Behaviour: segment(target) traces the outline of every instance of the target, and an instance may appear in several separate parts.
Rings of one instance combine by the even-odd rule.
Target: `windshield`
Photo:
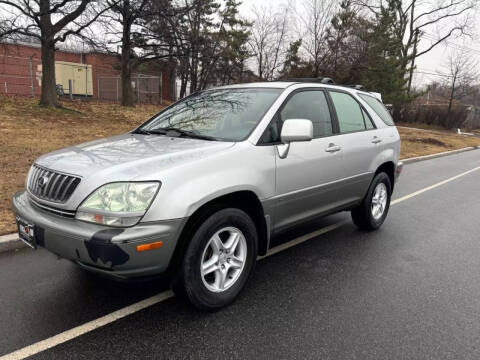
[[[153,133],[172,128],[199,135],[211,137],[215,139],[231,141],[240,141],[246,139],[279,95],[283,89],[258,88],[241,88],[236,89],[224,89],[208,90],[191,95],[162,112],[138,129],[145,132]]]

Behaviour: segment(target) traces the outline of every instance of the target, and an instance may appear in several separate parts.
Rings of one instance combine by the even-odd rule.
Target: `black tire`
[[[192,304],[198,309],[210,311],[218,309],[227,305],[234,301],[245,285],[253,272],[256,262],[258,243],[258,237],[256,228],[251,218],[244,211],[234,208],[227,208],[218,211],[210,216],[202,223],[198,227],[194,232],[190,242],[186,250],[177,276],[174,283],[173,290],[176,294],[186,298]],[[204,250],[212,236],[218,231],[226,227],[233,227],[239,230],[243,233],[245,239],[247,251],[243,269],[235,282],[228,288],[221,292],[214,292],[207,288],[202,279],[202,275],[200,269]]]
[[[389,177],[385,172],[381,172],[376,175],[372,181],[365,197],[360,205],[351,211],[352,220],[359,229],[370,231],[377,230],[384,222],[389,210],[391,195],[391,182]],[[387,199],[385,208],[381,217],[376,220],[372,213],[372,200],[376,187],[381,183],[385,184],[387,193]]]

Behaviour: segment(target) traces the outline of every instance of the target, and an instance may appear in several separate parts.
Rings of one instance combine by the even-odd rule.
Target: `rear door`
[[[307,119],[312,121],[314,130],[314,140],[306,142],[292,142],[287,157],[282,159],[276,153],[276,188],[274,230],[278,231],[302,221],[311,218],[340,206],[346,201],[340,190],[341,180],[344,176],[344,167],[342,162],[343,144],[338,136],[334,136],[335,128],[329,107],[326,93],[320,88],[296,90],[286,101],[277,114],[278,134],[281,130],[281,124],[288,119]]]
[[[377,156],[382,152],[382,139],[380,134],[367,112],[363,107],[352,95],[347,92],[330,90],[329,94],[332,101],[336,119],[338,123],[339,137],[344,144],[343,151],[345,171],[344,190],[349,202],[353,202],[361,200],[365,195],[373,176],[373,165]]]

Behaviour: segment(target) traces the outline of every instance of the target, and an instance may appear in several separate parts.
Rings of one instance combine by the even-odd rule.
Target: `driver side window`
[[[280,142],[280,135],[282,126],[284,121],[290,119],[306,119],[312,121],[314,138],[318,138],[332,135],[333,131],[332,122],[328,105],[325,93],[321,90],[307,90],[294,93],[287,101],[266,130],[261,141],[262,144],[272,144]]]
[[[311,120],[313,125],[313,132],[314,138],[317,138],[332,135],[333,131],[329,108],[324,91],[312,90],[297,92],[290,98],[281,111],[279,118],[282,125],[285,120],[292,119],[304,119]]]

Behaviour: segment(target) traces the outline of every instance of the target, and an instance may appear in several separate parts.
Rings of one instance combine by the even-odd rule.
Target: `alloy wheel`
[[[247,245],[245,237],[241,231],[234,227],[226,227],[217,231],[209,240],[202,254],[201,269],[201,274],[202,280],[207,289],[213,292],[223,292],[232,286],[239,278],[244,268],[247,255]]]

